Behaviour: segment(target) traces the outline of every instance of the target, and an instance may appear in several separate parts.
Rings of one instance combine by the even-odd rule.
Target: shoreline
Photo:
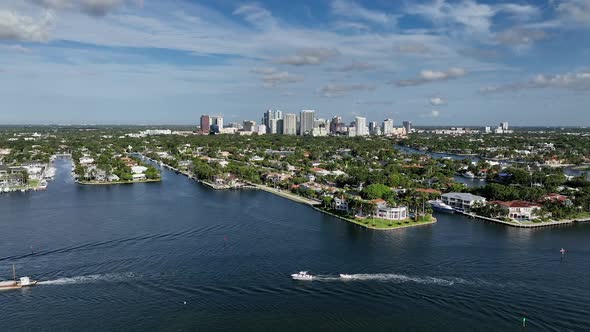
[[[400,225],[388,227],[378,227],[372,226],[368,224],[364,224],[359,221],[341,216],[324,210],[315,206],[311,207],[316,210],[324,213],[333,217],[338,218],[345,221],[368,229],[377,230],[394,230],[422,226],[433,225],[439,221],[433,216],[431,221],[425,222],[417,222],[409,221],[413,224]]]
[[[471,214],[463,212],[461,215],[472,218],[496,223],[518,228],[535,228],[556,226],[560,226],[583,222],[590,222],[590,218],[582,219],[575,219],[552,221],[547,222],[531,223],[524,224],[522,223],[505,221],[493,218],[486,217],[474,214]]]
[[[316,210],[325,214],[368,229],[377,230],[392,230],[415,227],[435,224],[438,220],[433,216],[431,221],[427,222],[413,222],[413,224],[398,225],[389,227],[376,227],[351,219],[340,216],[324,210],[318,207],[322,203],[317,201],[296,195],[287,191],[280,190],[264,185],[245,182],[245,186],[235,187],[218,186],[212,183],[202,180],[196,178],[187,173],[174,168],[162,162],[161,166],[166,168],[178,175],[182,175],[199,183],[215,190],[242,189],[252,189],[259,190],[299,203],[306,205]],[[160,163],[155,160],[144,156],[140,154],[143,157],[155,163]]]
[[[162,182],[162,181],[161,177],[160,179],[156,179],[137,181],[133,181],[125,182],[121,181],[107,182],[84,182],[76,180],[74,180],[75,183],[81,185],[89,185],[87,186],[94,185],[123,185],[141,183],[151,183]]]

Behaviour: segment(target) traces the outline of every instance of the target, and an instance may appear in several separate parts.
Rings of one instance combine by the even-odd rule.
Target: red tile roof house
[[[508,213],[508,217],[515,220],[522,221],[529,221],[534,219],[535,214],[539,212],[541,207],[540,205],[535,203],[524,201],[517,200],[515,201],[510,201],[506,202],[502,201],[493,201],[488,204],[494,204],[500,206]]]
[[[547,202],[559,202],[563,204],[565,204],[567,203],[569,199],[568,196],[563,195],[555,193],[551,193],[543,196],[539,201],[540,203]]]

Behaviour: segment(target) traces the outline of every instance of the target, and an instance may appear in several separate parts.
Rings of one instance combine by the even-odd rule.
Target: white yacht
[[[340,274],[340,278],[345,279],[353,279],[354,277],[353,275],[349,274]]]
[[[314,277],[311,275],[306,271],[301,271],[301,272],[294,274],[291,275],[291,277],[295,280],[302,280],[309,281],[313,280]]]
[[[429,200],[428,202],[432,208],[432,209],[436,211],[443,212],[453,213],[455,210],[449,205],[445,203],[440,200]]]
[[[475,174],[469,171],[468,171],[464,173],[463,176],[464,177],[470,179],[474,179],[477,177],[474,175]]]

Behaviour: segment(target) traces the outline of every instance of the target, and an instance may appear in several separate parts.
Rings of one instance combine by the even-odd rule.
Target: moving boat
[[[439,200],[429,200],[428,202],[432,208],[433,210],[441,212],[454,213],[455,209],[449,205]]]
[[[313,276],[307,273],[309,272],[306,271],[301,271],[301,272],[294,274],[291,275],[291,277],[295,280],[300,280],[309,281],[313,280]]]
[[[16,272],[14,264],[13,267],[13,280],[9,281],[0,281],[0,291],[5,290],[20,289],[25,287],[29,287],[33,286],[37,284],[37,281],[32,280],[28,277],[20,277],[18,281],[16,278]]]
[[[353,279],[354,277],[353,275],[349,274],[340,274],[340,278],[345,279]]]

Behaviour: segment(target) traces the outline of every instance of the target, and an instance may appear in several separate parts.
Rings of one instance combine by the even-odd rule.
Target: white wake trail
[[[399,274],[387,273],[379,273],[377,274],[350,274],[345,278],[337,276],[320,275],[315,277],[314,280],[323,281],[340,281],[344,282],[363,281],[378,281],[387,282],[404,283],[408,282],[420,284],[428,284],[446,286],[451,286],[455,284],[464,284],[469,283],[465,280],[460,278],[455,278],[423,277],[411,276]]]
[[[129,279],[138,278],[134,273],[127,273],[117,274],[113,273],[111,274],[101,274],[81,276],[68,277],[60,278],[54,280],[40,281],[37,285],[63,285],[80,284],[84,284],[100,282],[119,282],[124,281]]]

